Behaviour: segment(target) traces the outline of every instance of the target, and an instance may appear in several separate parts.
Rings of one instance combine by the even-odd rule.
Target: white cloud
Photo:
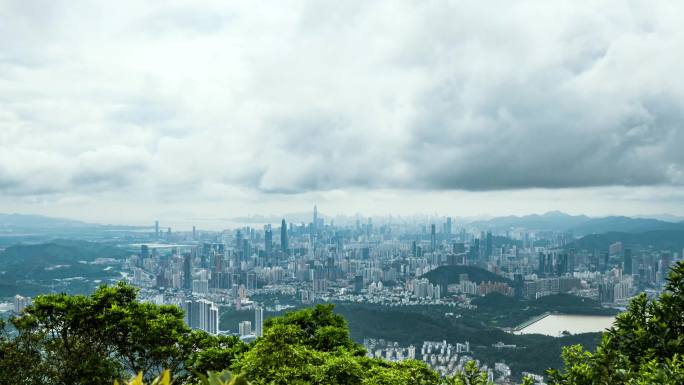
[[[405,192],[519,189],[539,188],[575,191],[575,187],[641,186],[668,195],[684,182],[683,93],[684,30],[678,17],[684,9],[679,3],[622,2],[610,1],[582,4],[574,2],[342,2],[293,1],[256,5],[249,2],[211,2],[200,7],[191,2],[96,2],[75,6],[68,2],[9,1],[0,6],[0,201],[4,208],[17,201],[98,199],[123,192],[133,201],[213,202],[222,191],[245,205],[254,205],[252,199],[293,202],[319,196],[388,190]]]

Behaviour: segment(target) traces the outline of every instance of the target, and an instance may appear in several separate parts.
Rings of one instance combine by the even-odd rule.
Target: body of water
[[[567,315],[563,314],[551,314],[513,333],[517,334],[541,334],[556,337],[561,336],[564,331],[574,334],[588,333],[593,332],[601,332],[612,326],[615,319],[613,316]]]

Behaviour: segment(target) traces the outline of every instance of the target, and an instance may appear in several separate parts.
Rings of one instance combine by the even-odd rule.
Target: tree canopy
[[[641,294],[631,301],[627,311],[618,315],[613,327],[603,334],[601,342],[594,353],[585,351],[578,345],[564,349],[563,358],[566,366],[563,371],[549,370],[550,383],[560,385],[618,384],[684,384],[684,360],[682,356],[684,352],[684,261],[680,261],[668,273],[666,289],[657,299],[649,300],[645,294]]]

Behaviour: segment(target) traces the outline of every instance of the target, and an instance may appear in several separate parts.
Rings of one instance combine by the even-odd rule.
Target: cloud
[[[211,199],[224,189],[259,194],[301,194],[349,189],[446,190],[556,189],[605,186],[681,186],[684,182],[684,77],[680,70],[684,55],[684,29],[676,16],[684,11],[682,4],[598,2],[592,4],[521,2],[476,3],[460,2],[423,3],[350,1],[339,4],[303,1],[275,2],[258,9],[248,2],[213,2],[201,8],[180,0],[171,3],[101,2],[79,8],[56,5],[44,9],[19,0],[1,6],[0,51],[0,190],[4,195],[93,194],[123,190],[146,197],[188,196]]]

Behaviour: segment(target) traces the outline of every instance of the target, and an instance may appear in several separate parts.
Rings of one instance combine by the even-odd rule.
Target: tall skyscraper
[[[141,244],[141,255],[140,253],[141,260],[143,260],[149,258],[149,248],[148,246],[143,244],[142,246]]]
[[[27,306],[31,305],[31,301],[32,302],[30,297],[24,297],[20,295],[16,295],[14,298],[14,312],[18,314],[22,312]]]
[[[157,219],[155,222],[155,237],[158,238],[159,238],[160,234],[159,226],[159,222]]]
[[[430,233],[431,239],[431,251],[434,252],[436,251],[436,226],[435,224],[431,224],[431,235]]]
[[[624,259],[623,270],[624,274],[628,275],[632,275],[633,273],[633,265],[632,250],[630,249],[625,249],[624,252]]]
[[[251,322],[249,321],[243,321],[239,323],[239,333],[241,337],[246,336],[252,334],[251,331]]]
[[[313,214],[313,226],[314,234],[317,230],[318,218],[317,206],[315,205],[314,205]]]
[[[270,224],[264,226],[264,239],[265,244],[264,246],[267,257],[268,255],[269,257],[272,251],[272,229]]]
[[[449,238],[452,233],[452,219],[451,217],[447,217],[446,222],[446,228],[447,238]]]
[[[202,330],[212,334],[218,334],[219,316],[219,309],[213,302],[203,299],[198,300],[194,299],[188,299],[182,303],[182,308],[185,312],[185,322],[190,328]]]
[[[493,242],[492,233],[488,231],[486,234],[486,257],[489,258],[493,255]]]
[[[255,307],[255,334],[258,338],[259,337],[263,336],[263,308],[261,307]]]
[[[283,252],[287,252],[289,248],[288,240],[287,225],[285,219],[282,219],[281,226],[280,234],[281,238],[281,249]]]
[[[192,228],[192,238],[193,240],[197,240],[196,226],[193,225]]]
[[[235,248],[239,250],[242,250],[242,231],[238,230],[235,234]]]
[[[190,253],[186,253],[183,258],[183,288],[187,290],[192,290],[192,256]]]

